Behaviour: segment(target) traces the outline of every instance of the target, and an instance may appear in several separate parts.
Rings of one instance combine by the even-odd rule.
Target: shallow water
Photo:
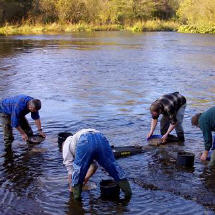
[[[22,93],[27,94],[42,100],[42,109],[40,113],[44,129],[47,135],[46,139],[41,145],[29,146],[22,142],[21,137],[14,131],[16,139],[13,144],[13,153],[5,153],[2,138],[2,131],[0,131],[1,142],[0,147],[0,214],[151,214],[214,214],[215,208],[215,172],[208,170],[205,164],[199,162],[199,154],[203,149],[203,141],[201,131],[191,127],[190,118],[194,113],[205,110],[214,105],[215,93],[214,83],[215,77],[215,37],[211,35],[205,35],[170,33],[144,33],[136,34],[121,32],[97,32],[93,33],[81,33],[58,35],[20,36],[0,37],[0,98]],[[99,184],[100,180],[108,177],[100,168],[97,173],[91,180],[97,184],[97,189],[83,193],[82,203],[78,204],[74,202],[68,191],[66,171],[62,163],[62,157],[57,145],[57,133],[63,131],[75,132],[82,128],[93,127],[103,132],[113,145],[117,146],[138,144],[146,146],[146,135],[150,126],[149,105],[161,94],[178,91],[186,96],[188,103],[185,115],[184,126],[186,133],[186,140],[185,145],[170,144],[165,146],[148,148],[146,153],[118,160],[120,165],[126,170],[133,190],[133,196],[130,202],[119,202],[103,201],[100,197]],[[175,162],[172,157],[179,150],[186,150],[194,152],[196,156],[194,169],[188,170],[176,168]]]

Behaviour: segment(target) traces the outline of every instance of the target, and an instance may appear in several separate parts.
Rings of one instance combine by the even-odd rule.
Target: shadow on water
[[[42,108],[40,113],[47,138],[40,146],[28,146],[21,142],[20,136],[14,131],[16,140],[13,144],[13,151],[6,153],[3,144],[0,144],[0,214],[7,214],[133,214],[214,214],[214,199],[215,195],[214,178],[214,171],[207,169],[206,164],[200,163],[198,155],[203,149],[203,141],[201,131],[190,126],[190,118],[194,113],[203,111],[214,105],[215,37],[210,35],[196,35],[161,32],[135,34],[123,32],[94,32],[90,33],[81,33],[57,35],[35,35],[0,37],[0,99],[15,94],[23,93],[42,99]],[[184,122],[186,141],[184,145],[173,144],[157,147],[148,147],[144,154],[117,160],[128,174],[133,192],[132,200],[126,204],[121,202],[103,201],[100,197],[99,184],[100,180],[108,176],[100,168],[92,180],[97,184],[97,188],[89,192],[83,192],[82,202],[76,204],[68,191],[66,170],[62,163],[62,153],[58,150],[57,139],[57,133],[64,131],[75,132],[82,128],[92,127],[98,129],[106,135],[112,145],[118,146],[140,144],[146,146],[146,135],[149,129],[150,122],[149,109],[150,104],[162,94],[179,90],[186,97],[188,102]],[[194,168],[190,170],[177,168],[174,159],[178,150],[192,151],[196,156]],[[0,128],[0,136],[2,141],[2,132]]]

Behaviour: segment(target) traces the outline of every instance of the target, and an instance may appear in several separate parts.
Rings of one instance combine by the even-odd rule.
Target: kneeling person
[[[63,162],[67,169],[68,173],[68,181],[72,191],[75,199],[80,199],[82,190],[82,185],[87,183],[90,177],[96,172],[97,166],[95,161],[105,169],[118,183],[120,187],[125,194],[125,198],[130,198],[131,194],[131,190],[130,185],[126,177],[124,172],[121,168],[117,163],[115,159],[108,141],[104,135],[98,131],[94,129],[82,129],[74,135],[67,138],[63,145]]]

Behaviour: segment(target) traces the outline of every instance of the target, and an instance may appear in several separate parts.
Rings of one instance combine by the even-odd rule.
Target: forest
[[[56,29],[62,29],[66,26],[80,26],[75,30],[85,30],[89,27],[93,30],[111,30],[130,29],[134,31],[155,30],[173,30],[181,32],[200,33],[215,33],[215,0],[0,0],[0,29],[4,29],[10,26],[15,26],[19,27],[24,25],[33,26],[44,25],[49,26],[54,24]],[[104,26],[110,26],[105,28]]]

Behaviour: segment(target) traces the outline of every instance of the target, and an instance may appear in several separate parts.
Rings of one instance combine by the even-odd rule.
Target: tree
[[[211,0],[203,0],[205,1],[197,0],[183,0],[180,5],[179,10],[178,8],[177,14],[182,22],[186,23],[190,25],[215,25],[215,1]]]

